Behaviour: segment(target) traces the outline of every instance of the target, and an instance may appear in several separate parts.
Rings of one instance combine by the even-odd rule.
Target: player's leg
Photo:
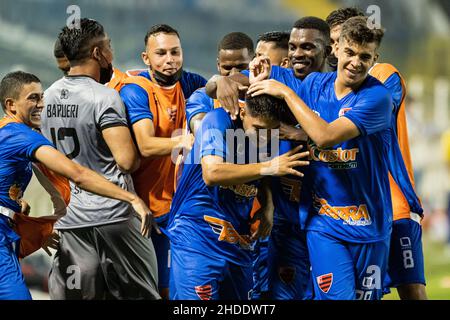
[[[387,286],[392,287],[396,287],[400,297],[403,300],[426,300],[427,298],[425,287],[424,264],[424,260],[422,246],[422,229],[419,223],[411,219],[402,219],[394,221],[391,239],[391,244],[389,258],[388,272],[390,281]]]
[[[264,300],[268,298],[268,284],[269,280],[268,271],[268,263],[269,237],[263,239],[259,239],[255,241],[252,253],[251,252],[252,258],[253,268],[253,279],[252,300]]]
[[[170,258],[169,260],[170,244],[170,240],[164,233],[160,234],[153,232],[151,237],[156,255],[157,259],[158,279],[158,287],[160,295],[164,299],[169,299],[169,277],[170,273],[169,268]],[[160,228],[165,228],[167,224],[167,215],[162,218],[165,218],[164,221],[157,221]]]
[[[223,278],[223,273],[226,266],[226,261],[202,254],[198,252],[188,250],[184,247],[175,245],[171,242],[171,250],[170,254],[171,258],[170,278],[169,285],[170,300],[219,300],[219,283]]]
[[[99,256],[101,260],[101,266],[109,294],[118,299],[147,299],[154,300],[160,298],[157,288],[157,270],[156,257],[151,240],[143,236],[140,232],[140,222],[137,217],[133,217],[126,221],[95,227],[95,239]]]
[[[307,289],[310,283],[310,265],[305,233],[298,230],[299,226],[295,226],[287,221],[275,223],[272,232],[269,248],[270,264],[269,262],[270,277],[270,298],[277,300],[298,300],[312,298],[307,295]]]
[[[227,267],[225,269],[225,275],[223,280],[219,284],[219,296],[220,300],[237,300],[241,301],[250,300],[252,296],[253,279],[252,278],[252,266],[241,266],[231,263],[227,263]]]
[[[346,244],[335,238],[324,233],[313,231],[307,231],[307,243],[312,269],[312,274],[314,286],[314,299],[319,300],[354,300],[356,296],[354,263]]]
[[[54,257],[48,280],[50,298],[53,300],[67,300],[72,299],[76,300],[87,299],[105,299],[105,284],[102,271],[100,267],[100,262],[93,238],[93,228],[79,228],[81,229],[60,230],[59,234],[60,236],[59,247]]]
[[[9,243],[5,232],[3,232],[0,220],[0,300],[31,300],[31,295],[25,283],[21,269],[13,243]]]
[[[356,288],[356,300],[381,300],[383,293],[383,281],[386,277],[389,249],[389,238],[384,240],[371,243],[359,243],[347,244],[354,261]]]

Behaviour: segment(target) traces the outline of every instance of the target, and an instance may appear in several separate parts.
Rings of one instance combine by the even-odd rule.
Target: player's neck
[[[98,69],[91,66],[87,64],[82,64],[84,65],[79,65],[71,66],[71,68],[68,74],[69,77],[80,76],[86,76],[91,78],[98,82],[100,78],[100,72]]]
[[[334,83],[334,88],[337,99],[340,100],[345,97],[345,96],[351,92],[354,92],[358,90],[364,82],[365,78],[359,82],[351,85],[349,85],[339,77],[339,72],[338,75]]]

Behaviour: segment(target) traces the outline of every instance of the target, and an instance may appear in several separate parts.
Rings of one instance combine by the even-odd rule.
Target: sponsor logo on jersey
[[[209,224],[212,229],[214,233],[219,234],[218,241],[223,241],[227,242],[231,244],[238,244],[242,249],[249,250],[251,249],[251,245],[250,236],[246,235],[241,235],[238,233],[230,222],[215,217],[204,215],[204,220]]]
[[[204,285],[200,286],[196,286],[195,288],[195,291],[198,297],[202,300],[211,300],[212,294],[212,289],[211,285]]]
[[[310,160],[327,163],[331,169],[352,169],[357,167],[357,155],[359,152],[359,148],[344,149],[340,147],[336,149],[322,149],[318,147],[310,139],[308,142],[308,148],[310,152],[309,159]]]
[[[322,292],[327,293],[328,293],[332,285],[333,281],[333,273],[329,273],[316,277],[316,278],[318,285]]]
[[[367,226],[373,224],[369,214],[366,204],[345,206],[332,206],[328,204],[327,200],[319,198],[315,194],[314,199],[314,206],[318,211],[319,215],[325,215],[336,220],[342,219],[346,224],[353,226]]]
[[[341,108],[339,111],[338,116],[341,117],[346,113],[352,109],[353,108]]]
[[[242,197],[251,198],[255,197],[257,195],[257,191],[258,189],[254,185],[240,184],[242,185],[222,186],[220,187],[223,189],[228,189],[232,191],[237,195]]]

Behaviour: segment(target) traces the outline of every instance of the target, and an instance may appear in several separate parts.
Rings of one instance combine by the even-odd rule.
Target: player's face
[[[275,43],[273,42],[259,41],[256,48],[255,53],[256,57],[262,56],[266,56],[269,57],[271,64],[279,66],[284,65],[288,54],[287,50],[285,50],[281,48],[276,48]]]
[[[39,128],[41,123],[41,113],[43,109],[44,105],[43,100],[43,92],[41,84],[36,82],[32,82],[34,83],[25,84],[22,89],[17,99],[11,99],[7,104],[7,111],[13,115],[19,120],[25,124],[32,128]]]
[[[360,85],[364,80],[367,77],[368,71],[373,65],[378,58],[377,49],[377,43],[373,42],[362,45],[352,42],[347,41],[345,38],[340,38],[337,48],[338,66],[338,78],[348,87],[352,87]]]
[[[294,28],[291,32],[289,42],[289,49],[288,54],[292,68],[293,68],[295,76],[300,79],[304,79],[308,75],[313,72],[321,72],[324,66],[327,53],[327,47],[322,35],[318,30],[312,29],[300,29]]]
[[[243,70],[248,69],[249,64],[252,58],[247,48],[240,49],[226,49],[228,50],[221,49],[218,54],[217,63],[218,70],[221,76],[228,76],[237,73],[241,72]]]
[[[242,121],[243,128],[247,136],[254,136],[258,137],[258,145],[261,146],[266,144],[270,140],[271,136],[271,130],[279,129],[281,123],[277,120],[269,119],[258,117],[254,117],[248,112],[247,107],[243,107],[240,112],[240,117]]]
[[[167,76],[170,76],[174,74],[182,67],[183,61],[183,57],[180,39],[176,34],[159,33],[149,37],[147,42],[146,51],[142,55],[145,64],[149,66],[153,70],[155,70]]]
[[[337,47],[342,27],[341,25],[337,25],[330,29],[330,35],[331,53],[328,57],[328,59],[331,65],[337,65]]]

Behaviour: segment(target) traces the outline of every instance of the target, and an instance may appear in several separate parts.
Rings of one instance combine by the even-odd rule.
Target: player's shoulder
[[[233,128],[233,123],[230,116],[225,110],[224,108],[217,108],[207,113],[203,119],[202,124],[205,124],[205,126],[219,128]]]
[[[310,93],[310,94],[314,92],[318,92],[322,90],[328,86],[332,86],[337,75],[337,73],[335,72],[328,72],[324,73],[318,72],[315,72],[311,73],[302,81],[301,86],[304,92]]]
[[[55,93],[55,92],[59,91],[64,87],[63,82],[64,84],[64,77],[62,77],[51,84],[44,92],[44,97],[46,96],[50,96],[50,95]]]
[[[357,94],[358,98],[365,100],[369,100],[373,102],[385,102],[392,101],[391,94],[387,88],[383,84],[383,83],[376,78],[370,75],[368,75],[366,80],[359,90]]]
[[[396,67],[389,63],[377,63],[370,69],[369,74],[377,78],[380,78],[376,75],[384,74],[388,74],[391,75],[395,73],[396,73],[400,74],[399,70]]]
[[[204,79],[205,81],[204,77],[197,73],[185,70],[183,70],[182,77],[183,78],[189,81],[189,80],[194,79]]]

